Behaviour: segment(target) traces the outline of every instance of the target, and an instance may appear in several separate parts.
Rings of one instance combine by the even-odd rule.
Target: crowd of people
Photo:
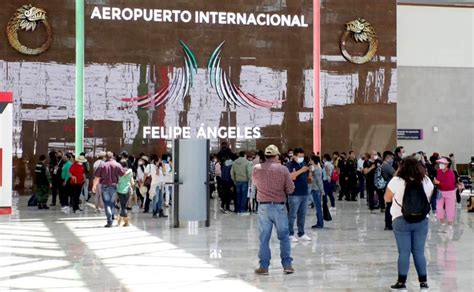
[[[147,156],[142,152],[137,158],[124,151],[118,155],[111,152],[100,153],[95,161],[86,160],[85,153],[80,153],[77,157],[72,153],[65,153],[61,151],[51,151],[49,155],[49,162],[45,155],[41,155],[35,169],[34,186],[38,209],[47,209],[51,206],[56,206],[59,197],[59,204],[64,213],[74,213],[83,211],[83,205],[92,198],[96,212],[104,211],[107,217],[107,223],[104,227],[112,227],[116,209],[120,210],[117,217],[118,225],[129,226],[127,211],[133,210],[137,211],[141,208],[145,214],[151,211],[154,218],[168,218],[164,209],[169,207],[172,189],[165,183],[172,182],[173,177],[171,155],[165,154],[160,157],[156,155]],[[48,201],[50,190],[52,194],[52,200],[48,207]]]
[[[330,154],[308,153],[301,148],[290,149],[287,153],[281,154],[276,146],[270,145],[263,151],[233,153],[227,143],[222,143],[220,151],[210,156],[209,179],[211,183],[211,198],[220,198],[220,211],[225,214],[234,213],[240,216],[258,213],[260,240],[259,254],[260,266],[255,272],[267,276],[270,257],[269,243],[273,226],[275,226],[280,244],[282,265],[286,274],[293,273],[290,242],[313,240],[306,234],[305,222],[308,209],[315,208],[315,224],[310,227],[316,229],[324,229],[324,221],[331,221],[338,200],[355,201],[364,199],[370,213],[374,214],[378,210],[385,214],[385,230],[393,230],[398,248],[398,281],[391,289],[404,289],[407,278],[410,254],[413,254],[421,289],[428,288],[424,249],[429,223],[427,217],[430,212],[435,213],[441,224],[440,231],[452,237],[456,211],[456,200],[459,204],[462,185],[457,175],[453,154],[444,157],[434,152],[429,159],[423,151],[407,155],[403,147],[397,147],[393,152],[388,150],[382,154],[375,150],[357,157],[354,151]],[[35,170],[35,185],[39,209],[48,209],[48,192],[52,189],[52,206],[56,205],[57,196],[64,213],[81,211],[80,197],[87,202],[94,195],[94,205],[98,213],[104,208],[107,219],[106,228],[112,227],[116,209],[121,209],[117,216],[118,225],[129,226],[127,210],[140,209],[156,218],[167,218],[165,210],[172,202],[173,162],[170,154],[145,156],[142,152],[137,158],[124,151],[119,156],[111,152],[101,153],[91,167],[83,152],[76,158],[72,153],[50,152],[48,162],[45,155],[41,155]]]

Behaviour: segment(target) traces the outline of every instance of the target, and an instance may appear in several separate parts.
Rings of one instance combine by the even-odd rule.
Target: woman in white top
[[[428,219],[429,207],[429,202],[434,187],[431,181],[426,175],[424,167],[413,157],[411,156],[404,159],[396,174],[388,184],[384,198],[386,202],[393,202],[390,211],[392,216],[393,228],[397,244],[398,252],[398,279],[396,284],[391,287],[393,291],[406,291],[406,282],[409,268],[410,256],[412,253],[420,284],[420,290],[428,290],[426,260],[424,255],[429,223]],[[419,214],[415,221],[412,214]],[[414,213],[413,210],[421,210],[423,211]],[[417,201],[417,205],[412,203]],[[404,201],[405,194],[407,197]],[[410,203],[412,205],[404,205]],[[411,214],[408,210],[412,210]],[[416,222],[411,223],[407,221]]]
[[[150,164],[146,167],[145,172],[145,176],[151,176],[151,182],[149,194],[152,201],[153,216],[154,218],[158,217],[162,218],[167,217],[163,212],[163,207],[162,209],[163,201],[163,194],[166,177],[166,175],[169,171],[166,164],[163,163],[161,159],[156,159]]]

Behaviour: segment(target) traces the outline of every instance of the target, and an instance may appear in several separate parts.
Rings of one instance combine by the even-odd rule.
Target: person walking
[[[123,226],[125,227],[129,226],[129,219],[127,213],[127,205],[130,195],[134,186],[133,170],[127,166],[130,164],[126,161],[121,161],[120,163],[122,167],[125,171],[124,175],[119,178],[117,186],[117,192],[120,203],[120,213],[118,219],[118,225],[120,227],[123,219],[124,224]]]
[[[453,226],[455,218],[456,202],[456,190],[457,186],[456,179],[454,172],[451,168],[451,162],[448,158],[444,157],[436,161],[438,162],[439,167],[436,178],[433,183],[439,188],[440,195],[437,201],[437,208],[436,206],[437,217],[440,221],[442,225],[440,231],[443,232],[447,232],[451,238],[453,234]],[[447,218],[448,228],[446,228],[446,222],[445,217]]]
[[[404,159],[401,163],[395,177],[388,184],[384,199],[388,202],[392,202],[391,212],[393,224],[393,228],[398,250],[398,281],[390,287],[394,291],[406,291],[406,285],[411,253],[413,256],[415,265],[417,272],[421,290],[425,290],[429,289],[427,281],[427,267],[425,255],[425,247],[429,226],[428,213],[429,215],[429,201],[434,187],[431,181],[426,175],[425,170],[415,158],[410,156]],[[412,214],[418,214],[416,217]]]
[[[104,227],[109,229],[112,225],[114,219],[116,191],[117,191],[117,184],[120,177],[124,175],[125,171],[119,163],[114,160],[114,154],[110,151],[106,153],[106,161],[98,167],[98,168],[95,172],[95,177],[93,187],[93,192],[96,192],[98,184],[100,183],[103,202],[107,219],[107,223]]]
[[[293,149],[294,155],[287,166],[291,177],[294,182],[295,188],[294,192],[288,195],[289,211],[289,225],[290,241],[295,242],[299,240],[305,241],[309,241],[313,240],[309,236],[305,234],[305,221],[308,204],[308,172],[309,168],[304,164],[304,150],[300,148]],[[298,231],[296,238],[294,232],[294,224],[296,218]]]
[[[310,162],[311,166],[310,167],[312,179],[310,186],[311,194],[314,204],[316,213],[317,223],[311,227],[314,229],[320,229],[324,227],[323,213],[321,201],[321,197],[325,195],[324,191],[324,187],[322,178],[323,174],[323,170],[322,170],[319,156],[312,156]]]
[[[150,163],[144,173],[148,176],[151,176],[150,197],[152,200],[152,213],[153,218],[164,218],[169,217],[163,213],[163,198],[165,182],[165,176],[169,171],[166,166],[160,158],[157,158]]]
[[[38,209],[50,209],[47,205],[49,190],[52,186],[52,182],[50,173],[48,168],[46,165],[46,155],[40,155],[39,160],[35,168],[35,182],[36,192],[38,204]]]
[[[101,187],[100,183],[98,183],[95,194],[94,199],[95,213],[99,213],[101,208],[103,209],[104,207],[102,202]],[[100,166],[105,162],[106,153],[104,152],[100,152],[98,156],[98,159],[94,162],[93,167],[93,168],[94,174]]]
[[[231,177],[234,184],[236,188],[236,212],[239,216],[247,212],[247,200],[248,194],[249,184],[251,180],[252,163],[248,160],[244,151],[239,152],[239,158],[235,160],[231,168]]]
[[[254,272],[259,275],[268,275],[271,253],[269,245],[272,233],[273,226],[275,226],[278,239],[280,243],[280,253],[281,263],[285,274],[290,274],[295,272],[292,266],[291,248],[289,236],[288,212],[286,208],[286,199],[287,195],[294,192],[295,187],[290,175],[288,168],[282,165],[278,160],[280,153],[278,149],[275,145],[269,145],[265,150],[265,162],[256,165],[253,169],[252,180],[257,188],[257,200],[259,204],[259,210],[258,214],[259,222],[259,251],[258,255],[259,261],[259,267]]]

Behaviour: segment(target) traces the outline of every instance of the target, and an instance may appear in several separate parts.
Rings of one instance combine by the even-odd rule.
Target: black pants
[[[350,194],[349,200],[353,201],[357,201],[356,200],[358,193],[358,184],[357,177],[354,176],[349,179],[348,184],[349,196]]]
[[[358,188],[359,198],[363,199],[365,197],[364,193],[365,189],[365,177],[363,173],[359,171],[357,172],[358,182]]]
[[[120,216],[123,217],[127,217],[127,209],[126,209],[129,198],[129,193],[126,194],[118,193],[118,195],[120,203]]]
[[[83,185],[84,184],[71,184],[70,187],[72,191],[71,194],[71,203],[73,210],[73,211],[77,211],[79,208],[79,199],[82,191]]]
[[[384,199],[385,189],[376,189],[376,194],[377,192],[379,202],[379,206],[381,210],[385,210],[385,204]]]
[[[221,181],[221,186],[222,184],[221,191],[222,189],[221,200],[221,208],[223,208],[227,210],[230,210],[230,203],[233,197],[233,190],[232,192],[233,182]]]
[[[209,179],[210,185],[209,184],[210,190],[210,194],[209,194],[211,199],[213,199],[212,195],[216,189],[216,184],[214,182],[214,177],[210,177]]]
[[[369,204],[369,208],[370,210],[374,210],[375,208],[375,195],[376,195],[374,187],[370,186],[370,184],[367,184],[367,193]]]
[[[149,197],[149,192],[148,190],[145,196],[144,211],[144,212],[148,212],[149,210],[149,208],[151,201]]]
[[[347,185],[348,187],[348,182],[346,181],[346,177],[342,176],[341,177],[339,181],[340,189],[338,199],[341,200],[344,196],[348,201],[348,190]]]
[[[60,196],[61,182],[62,181],[53,180],[52,185],[52,205],[55,205],[57,201],[57,197],[59,193]]]
[[[142,207],[144,203],[144,194],[141,194],[140,192],[140,188],[138,187],[136,187],[136,192],[137,196],[141,203],[141,206],[139,207]]]
[[[63,183],[62,181],[59,190],[59,196],[61,207],[69,206],[69,195],[71,192],[71,186],[68,181],[64,186]]]
[[[385,227],[390,228],[392,228],[392,217],[390,211],[392,204],[391,202],[387,202],[386,204],[385,213]]]

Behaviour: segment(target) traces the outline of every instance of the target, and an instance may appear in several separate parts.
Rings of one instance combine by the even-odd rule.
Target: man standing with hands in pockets
[[[287,168],[280,164],[278,159],[280,154],[278,148],[274,145],[270,145],[265,150],[265,162],[255,165],[253,172],[252,179],[257,189],[257,200],[259,204],[259,237],[260,241],[259,252],[259,268],[254,272],[259,275],[269,275],[268,271],[270,263],[271,255],[269,244],[271,237],[273,225],[276,227],[277,235],[280,242],[280,255],[284,274],[290,274],[295,272],[292,266],[291,247],[289,237],[289,230],[287,209],[285,204],[287,195],[294,191],[294,185]]]

